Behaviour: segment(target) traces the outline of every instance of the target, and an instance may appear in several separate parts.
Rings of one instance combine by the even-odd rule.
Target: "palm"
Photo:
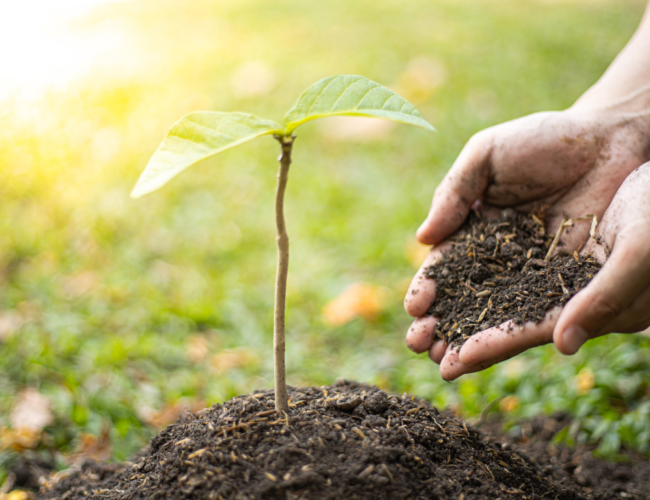
[[[513,207],[528,213],[533,209],[547,207],[546,215],[547,229],[555,232],[565,214],[572,217],[588,214],[594,214],[601,218],[627,174],[643,162],[644,150],[635,151],[633,146],[634,130],[622,131],[617,123],[615,136],[612,125],[591,119],[577,118],[565,112],[550,112],[536,114],[492,128],[493,137],[489,160],[489,182],[482,199],[487,204],[499,207]],[[563,241],[569,248],[575,248],[588,238],[588,226],[583,225],[572,231],[568,231]]]
[[[523,335],[502,338],[489,331],[481,333],[486,340],[494,336],[491,347],[479,353],[463,352],[466,360],[477,354],[482,361],[469,368],[460,362],[458,353],[447,349],[439,342],[434,343],[433,327],[436,319],[423,316],[435,298],[435,283],[423,278],[422,270],[437,259],[446,247],[445,239],[458,229],[473,204],[478,201],[487,206],[510,207],[527,212],[535,208],[545,209],[547,230],[555,232],[564,216],[574,217],[593,213],[600,219],[627,175],[642,163],[645,155],[642,138],[633,121],[623,123],[598,116],[565,112],[539,113],[487,129],[471,139],[436,192],[429,216],[418,232],[419,241],[436,246],[413,281],[405,302],[406,311],[417,318],[406,336],[409,347],[418,352],[429,350],[430,357],[441,364],[442,376],[449,379],[471,371],[476,371],[508,358],[530,347],[549,342],[560,311],[552,311],[544,322],[538,325],[526,325]],[[582,224],[565,231],[561,242],[573,251],[589,238],[589,225]]]

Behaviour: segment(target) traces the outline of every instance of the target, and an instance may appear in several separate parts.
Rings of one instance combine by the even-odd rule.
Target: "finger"
[[[574,296],[565,307],[554,330],[553,339],[559,351],[568,355],[575,354],[586,341],[602,333],[610,333],[604,329],[624,312],[633,301],[647,287],[650,274],[650,249],[646,243],[650,238],[649,221],[643,221],[642,224],[633,224],[627,227],[616,236],[616,243],[608,260],[587,287]]]
[[[645,290],[638,295],[627,308],[620,313],[616,318],[602,328],[600,334],[602,335],[613,332],[622,333],[637,333],[646,330],[650,325],[650,285]]]
[[[424,317],[416,318],[407,332],[406,339],[407,346],[413,351],[417,353],[421,353],[430,349],[435,340],[435,334],[434,329],[438,319],[431,316],[426,316]]]
[[[452,381],[465,374],[476,372],[489,367],[489,364],[483,365],[479,364],[472,366],[468,366],[462,363],[459,358],[459,353],[456,347],[448,348],[440,363],[440,372],[443,379],[447,381]]]
[[[429,254],[416,274],[412,281],[404,301],[404,306],[407,313],[414,317],[419,317],[425,314],[436,298],[435,281],[426,276],[426,269],[442,257],[443,253],[451,247],[452,242],[445,242],[435,247]]]
[[[531,348],[550,343],[553,339],[553,331],[561,312],[561,308],[557,307],[547,313],[540,323],[527,322],[521,327],[516,325],[511,321],[478,333],[469,338],[461,348],[459,354],[459,361],[468,366],[483,365],[487,363],[494,364],[497,360],[501,361]]]
[[[429,350],[429,357],[435,364],[440,364],[445,354],[447,348],[447,344],[441,340],[436,340]]]
[[[445,239],[459,228],[467,216],[472,205],[486,189],[488,184],[489,161],[492,144],[492,136],[490,132],[484,131],[471,138],[462,151],[450,170],[436,190],[428,216],[417,232],[417,237],[420,242],[426,244],[436,244]]]

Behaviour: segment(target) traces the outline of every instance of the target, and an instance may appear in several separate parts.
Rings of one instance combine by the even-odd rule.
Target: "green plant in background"
[[[285,356],[285,326],[286,292],[289,258],[289,241],[284,218],[284,199],[296,129],[304,123],[320,118],[335,116],[355,116],[380,118],[418,126],[430,131],[436,131],[408,101],[386,88],[364,77],[352,75],[339,75],[320,80],[305,91],[285,117],[283,125],[245,113],[201,112],[190,113],[175,124],[150,161],[133,191],[132,196],[137,198],[158,189],[187,168],[207,158],[261,136],[271,135],[280,142],[281,152],[275,206],[278,254],[275,294],[274,321],[274,369],[275,407],[278,412],[289,411],[286,383]]]
[[[136,217],[128,193],[133,173],[144,165],[176,119],[196,110],[244,110],[266,117],[282,117],[302,91],[324,75],[361,74],[388,85],[433,122],[446,124],[437,139],[380,120],[326,119],[298,131],[300,145],[292,157],[302,168],[293,168],[286,215],[293,235],[287,301],[289,310],[287,384],[328,385],[338,377],[353,378],[395,393],[412,392],[471,421],[496,397],[509,396],[520,401],[509,410],[497,403],[491,410],[510,420],[561,411],[582,422],[575,442],[597,439],[650,453],[650,336],[607,336],[593,341],[572,358],[559,355],[552,346],[540,347],[483,372],[468,375],[451,385],[442,380],[432,362],[409,351],[401,340],[410,323],[401,303],[408,282],[421,262],[412,236],[429,206],[432,191],[469,136],[486,127],[536,111],[565,108],[599,78],[636,28],[646,2],[540,2],[452,0],[374,3],[358,0],[331,2],[194,0],[144,1],[109,3],[70,26],[90,36],[119,19],[121,44],[111,48],[111,58],[96,57],[98,69],[36,100],[2,99],[2,117],[8,125],[0,130],[0,173],[9,180],[0,184],[0,429],[10,427],[17,394],[25,387],[36,389],[51,402],[55,422],[44,430],[45,459],[55,452],[62,463],[81,448],[83,435],[99,436],[105,424],[111,427],[112,460],[129,460],[185,406],[198,409],[272,384],[270,325],[275,264],[273,204],[275,173],[268,163],[277,146],[268,139],[228,152],[143,201],[147,207]],[[385,300],[375,320],[359,317],[339,326],[324,322],[321,312],[345,287],[360,281],[382,285]],[[241,73],[253,63],[266,67],[274,78],[254,94],[240,93]],[[19,457],[37,452],[15,452],[0,445],[0,483]],[[576,391],[577,376],[588,367],[595,373],[594,387],[586,393]],[[228,168],[215,170],[222,159]]]

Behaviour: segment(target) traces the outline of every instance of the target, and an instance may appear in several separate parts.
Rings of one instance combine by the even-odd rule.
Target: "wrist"
[[[593,112],[609,116],[618,116],[631,115],[650,114],[650,82],[633,89],[626,89],[621,93],[621,88],[609,82],[598,82],[577,100],[568,110],[575,111]]]

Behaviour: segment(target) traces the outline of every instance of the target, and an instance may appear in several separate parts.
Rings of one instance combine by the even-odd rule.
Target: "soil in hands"
[[[50,480],[38,498],[67,500],[88,499],[122,500],[133,499],[215,500],[220,499],[465,499],[586,499],[573,485],[560,485],[542,477],[542,469],[519,455],[487,441],[478,432],[458,421],[442,415],[433,407],[410,396],[391,396],[373,387],[342,381],[333,386],[291,389],[291,414],[279,416],[273,409],[273,392],[267,391],[236,398],[193,415],[189,413],[160,433],[133,463],[118,467],[86,462],[74,473]]]
[[[601,266],[594,258],[560,249],[549,261],[545,260],[554,236],[545,232],[543,221],[536,215],[527,216],[506,208],[498,219],[487,220],[472,212],[459,234],[452,238],[452,247],[434,264],[426,270],[426,276],[436,281],[436,300],[426,313],[441,319],[435,326],[436,336],[449,344],[462,345],[471,335],[511,320],[520,327],[527,322],[541,322],[546,312],[557,306],[562,306],[590,282]]]

